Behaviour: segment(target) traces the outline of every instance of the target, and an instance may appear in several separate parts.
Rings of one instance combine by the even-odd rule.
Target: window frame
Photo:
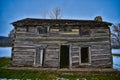
[[[37,31],[39,35],[46,35],[48,32],[48,27],[44,26],[41,26],[37,28]]]
[[[80,67],[82,65],[91,65],[91,50],[90,52],[91,48],[88,46],[83,46],[83,47],[79,47],[79,63]],[[88,47],[88,63],[82,63],[81,60],[81,48],[85,48],[84,47]]]
[[[79,26],[79,35],[82,36],[90,36],[90,27],[85,26],[81,26],[80,28]]]
[[[72,32],[72,27],[70,26],[63,26],[59,27],[59,32]]]

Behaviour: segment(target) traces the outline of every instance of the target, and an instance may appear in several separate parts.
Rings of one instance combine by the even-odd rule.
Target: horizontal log
[[[59,50],[45,50],[45,52],[46,52],[53,53],[51,52],[57,53],[61,51]]]
[[[34,44],[44,44],[42,43],[48,44],[48,45],[53,43],[58,45],[61,44],[70,44],[68,43],[72,44],[76,44],[80,46],[81,45],[82,46],[86,46],[84,45],[89,46],[93,44],[97,44],[98,41],[98,45],[100,41],[101,41],[100,45],[101,43],[102,45],[102,41],[103,43],[104,44],[110,45],[110,44],[111,43],[107,40],[102,39],[104,40],[103,41],[102,40],[95,40],[93,41],[97,43],[91,43],[93,42],[92,38],[91,40],[80,40],[82,39],[79,40],[75,39],[77,40],[73,39],[68,39],[70,40],[64,39],[58,39],[50,40],[52,39],[47,39],[43,40],[45,39],[39,40],[41,39],[37,40],[36,39],[32,40],[28,40],[30,39],[26,40],[21,40],[22,39],[15,41],[17,42],[23,42],[22,44],[25,45],[28,43],[31,43],[32,46],[32,42]],[[24,43],[24,41],[26,41],[26,43]],[[110,43],[109,44],[108,44],[106,43]],[[84,42],[85,42],[85,43],[84,44]]]
[[[109,63],[105,64],[106,63],[100,64],[93,64],[90,66],[95,67],[102,67],[100,68],[104,67],[108,67],[106,68],[111,67],[112,67],[112,65],[110,61]]]
[[[50,44],[52,45],[48,45],[47,48],[56,48],[56,49],[60,47],[61,46],[54,44]]]
[[[27,48],[32,49],[36,47],[34,46],[26,46],[28,45],[24,46],[23,45],[21,46],[14,45],[13,48],[17,48],[15,47],[20,48]]]
[[[71,56],[74,57],[75,56],[79,56],[79,52],[77,53],[71,53]]]
[[[26,32],[26,28],[25,27],[21,28],[22,27],[16,27],[15,31],[16,29],[16,32]]]
[[[73,59],[72,64],[77,63],[79,63],[80,62],[76,60],[74,61]],[[80,64],[76,64],[78,65]]]
[[[106,50],[102,51],[97,50],[96,51],[92,51],[90,52],[94,55],[95,54],[111,54],[110,50]]]
[[[91,55],[92,57],[97,56],[108,56],[112,54],[109,53],[92,53]]]
[[[93,58],[90,60],[98,62],[96,61],[106,61],[111,59],[111,57],[106,58],[108,57],[102,58],[98,57],[100,58]]]
[[[56,52],[54,53],[61,51],[58,49],[48,49],[45,51],[50,52]]]
[[[93,56],[91,57],[93,61],[95,58],[95,60],[98,59],[96,60],[105,59],[110,59],[111,57],[111,55],[96,55],[98,56]]]
[[[25,32],[21,33],[23,32],[19,32],[15,34],[17,37],[27,37],[25,36],[30,37],[38,37],[38,34],[34,33],[23,33]]]
[[[73,56],[71,57],[73,58],[79,58],[81,56],[75,55]]]
[[[58,67],[59,66],[58,62],[59,64],[59,60],[53,59],[48,59],[50,60],[45,60],[44,65],[44,67]]]
[[[74,52],[79,51],[79,48],[80,46],[77,47],[75,48],[76,47],[72,48],[71,47],[71,51],[76,51]]]
[[[47,54],[45,58],[48,58],[45,60],[57,59],[59,59],[59,56],[57,55],[51,55],[47,56]]]
[[[34,60],[35,59],[31,57],[27,58],[29,57],[25,58],[22,58],[17,56],[15,57],[14,57],[13,61],[32,61],[33,63]]]
[[[105,36],[109,36],[109,34],[107,33],[98,33],[100,34],[96,33],[90,36],[94,37],[101,36],[101,37]]]
[[[95,49],[104,48],[108,48],[106,49],[110,48],[110,45],[104,45],[104,47],[101,43],[101,45],[93,45],[91,46],[93,50],[94,49],[97,48]]]
[[[99,52],[103,53],[107,51],[105,50],[111,50],[109,49],[91,49],[92,53],[94,51],[95,52]]]
[[[108,39],[107,41],[103,41],[97,42],[94,41],[89,43],[92,45],[110,45],[110,41]]]
[[[35,52],[37,50],[35,49],[24,48],[14,48],[13,51],[26,51]]]
[[[78,51],[71,51],[71,54],[78,54],[80,52]]]
[[[20,66],[32,66],[34,62],[32,61],[27,61],[21,60],[23,61],[12,61],[13,65]]]
[[[75,61],[79,62],[79,57],[75,57],[73,58],[72,59],[72,63],[77,62]]]
[[[92,65],[97,65],[95,66],[100,65],[102,65],[105,64],[103,65],[112,64],[110,60],[102,60],[104,61],[100,60],[102,61],[92,61]]]
[[[102,28],[104,29],[96,28],[98,29],[94,28],[96,29],[91,29],[91,31],[93,31],[95,33],[104,33],[109,32],[109,27],[108,29]]]
[[[72,67],[76,67],[79,66],[79,62],[73,62],[72,65]]]
[[[32,51],[33,52],[29,51],[13,51],[12,53],[15,55],[34,55],[36,53]]]
[[[30,40],[37,39],[39,40],[44,39],[55,39],[53,38],[58,39],[74,39],[72,38],[81,39],[89,39],[93,38],[91,39],[98,38],[109,38],[109,36],[100,36],[94,37],[90,37],[86,36],[88,37],[82,36],[83,37],[79,36],[79,37],[74,36],[76,37],[72,36],[74,37],[64,36],[66,37],[62,36],[64,37],[59,37],[57,34],[56,36],[52,36],[42,37],[40,36],[36,37],[32,36],[34,37],[26,37],[28,36],[24,37],[19,37],[19,36],[15,38],[17,39],[21,39],[25,40],[26,39]]]
[[[18,44],[14,44],[14,47],[26,46],[24,47],[29,46],[35,46],[35,44],[30,44],[26,43],[26,45],[23,41],[20,45],[20,43]],[[23,43],[25,44],[22,44]]]

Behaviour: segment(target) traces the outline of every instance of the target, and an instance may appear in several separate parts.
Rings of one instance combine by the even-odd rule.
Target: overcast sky
[[[109,22],[115,23],[119,23],[120,21],[120,0],[0,0],[0,36],[6,36],[10,33],[8,32],[14,27],[9,23],[15,22],[13,21],[19,20],[25,18],[43,18],[43,14],[44,12],[48,12],[54,8],[56,7],[60,7],[63,17],[61,18],[74,19],[88,19],[93,20],[95,16],[102,16],[103,20]]]

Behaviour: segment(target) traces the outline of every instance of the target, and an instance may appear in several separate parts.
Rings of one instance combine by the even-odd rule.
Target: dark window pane
[[[47,27],[39,27],[38,30],[39,34],[46,34],[47,32]]]
[[[60,31],[71,32],[72,30],[72,28],[67,26],[61,26],[60,29]]]
[[[89,61],[89,48],[87,47],[82,47],[81,50],[81,63],[88,63]]]
[[[84,27],[80,27],[79,33],[81,34],[79,35],[90,35],[90,29],[88,27],[82,26]]]

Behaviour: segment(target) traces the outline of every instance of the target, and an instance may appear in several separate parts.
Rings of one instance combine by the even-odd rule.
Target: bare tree
[[[114,48],[120,48],[120,23],[116,25],[114,25],[112,26],[112,30],[113,30],[111,34],[112,42],[113,49]]]
[[[62,15],[61,14],[61,9],[58,7],[54,8],[49,14],[50,18],[53,19],[61,19]]]

